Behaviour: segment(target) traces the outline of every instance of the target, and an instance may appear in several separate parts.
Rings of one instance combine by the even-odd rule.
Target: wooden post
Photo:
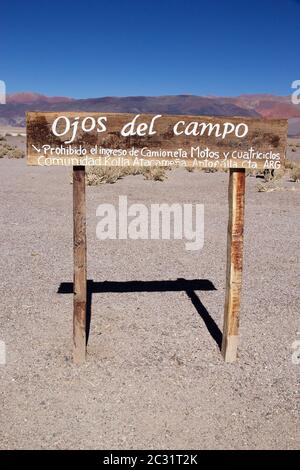
[[[73,247],[74,263],[74,299],[73,322],[73,358],[75,363],[79,364],[85,362],[86,352],[86,314],[87,292],[86,245],[86,212],[85,189],[85,166],[73,166],[73,222],[74,230],[73,235],[74,243]]]
[[[245,169],[230,169],[228,194],[229,206],[228,235],[227,233],[227,260],[226,283],[226,291],[224,315],[224,321],[222,347],[222,353],[226,362],[233,362],[237,359],[238,336],[239,320],[240,302],[242,279],[243,247],[244,217],[245,174]]]

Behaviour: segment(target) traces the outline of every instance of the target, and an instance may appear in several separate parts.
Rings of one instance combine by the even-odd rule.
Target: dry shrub
[[[257,174],[257,170],[255,169],[246,169],[246,176],[249,176],[256,177]]]
[[[273,181],[270,181],[266,182],[258,183],[256,186],[257,191],[260,192],[271,192],[276,191],[280,189],[280,186]]]
[[[123,167],[100,167],[94,166],[96,167],[87,167],[86,172],[86,181],[87,185],[91,186],[95,186],[107,183],[111,184],[115,183],[119,179],[120,179],[124,176]]]
[[[149,167],[145,168],[141,167],[104,167],[95,166],[93,167],[86,167],[86,184],[89,186],[97,186],[103,184],[114,184],[118,180],[124,177],[131,175],[137,175],[142,174],[144,178],[148,180],[163,181],[166,177],[166,168],[162,167]]]
[[[285,174],[285,169],[283,168],[278,168],[280,169],[275,169],[274,172],[272,179],[272,181],[278,181],[283,178],[283,177]]]
[[[12,147],[7,156],[9,157],[7,158],[17,158],[15,159],[24,158],[25,156],[25,155],[24,151],[23,151],[17,147]]]
[[[214,167],[210,167],[212,168],[205,168],[205,173],[214,173],[218,171],[218,169]]]
[[[196,164],[196,166],[188,167],[189,166],[184,167],[186,171],[191,172],[189,173],[196,172],[201,172],[205,170],[205,168],[201,166],[197,166]]]
[[[296,165],[294,168],[290,170],[290,180],[293,182],[300,182],[300,167],[296,167]]]
[[[121,167],[123,175],[124,176],[134,175],[138,175],[143,174],[143,168],[135,167]]]
[[[0,158],[4,158],[2,157],[6,156],[9,158],[23,158],[26,156],[25,155],[24,151],[20,149],[16,146],[12,146],[6,142],[6,140],[3,136],[0,140]]]
[[[296,163],[292,161],[287,159],[286,161],[285,159],[284,165],[285,169],[293,169],[296,165]]]
[[[164,167],[147,167],[149,168],[145,168],[142,170],[142,174],[143,174],[145,179],[147,180],[162,181],[167,178],[166,172],[166,168]]]
[[[300,166],[299,162],[292,161],[288,160],[286,160],[285,163],[285,168],[289,170],[290,177],[290,181],[295,182],[296,182],[300,181]]]
[[[276,191],[282,189],[279,183],[285,174],[285,168],[279,168],[281,169],[276,169],[271,171],[266,169],[263,173],[264,177],[264,182],[256,184],[256,189],[260,192],[271,192]]]

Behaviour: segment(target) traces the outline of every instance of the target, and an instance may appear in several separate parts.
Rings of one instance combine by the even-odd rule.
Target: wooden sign
[[[172,115],[125,114],[68,112],[64,113],[31,113],[27,114],[27,150],[28,164],[46,166],[53,165],[90,166],[144,166],[197,167],[223,169],[237,168],[257,170],[279,169],[285,157],[287,130],[287,120],[267,120],[231,117],[219,117]]]
[[[74,280],[73,289],[74,296],[73,325],[74,362],[81,363],[85,360],[88,333],[87,308],[87,282],[85,172],[85,166],[150,166],[197,167],[223,169],[229,169],[229,186],[228,191],[229,211],[227,245],[226,294],[224,310],[224,323],[221,350],[226,362],[234,362],[237,357],[239,319],[242,278],[244,219],[245,180],[246,169],[271,170],[278,169],[283,163],[285,156],[287,133],[287,120],[266,120],[228,117],[143,115],[100,113],[62,113],[27,113],[27,164],[44,166],[55,165],[73,165],[73,173]]]

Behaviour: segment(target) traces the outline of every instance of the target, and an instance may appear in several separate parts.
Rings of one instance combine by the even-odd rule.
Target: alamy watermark
[[[6,104],[6,85],[4,81],[0,80],[0,104]]]
[[[294,88],[295,90],[291,96],[292,103],[296,105],[299,104],[300,104],[300,80],[294,80],[291,86],[293,90]]]
[[[299,338],[292,343],[292,347],[293,351],[291,361],[292,359],[292,364],[296,365],[300,365],[300,338]],[[298,332],[297,335],[300,335],[300,332]]]
[[[96,215],[101,220],[97,223],[96,230],[96,235],[99,240],[114,239],[125,240],[125,239],[138,240],[185,240],[185,249],[193,251],[203,249],[204,241],[204,204],[183,204],[175,203],[170,205],[165,203],[159,204],[150,204],[148,208],[145,204],[137,203],[128,205],[127,196],[119,196],[118,206],[111,204],[100,204],[96,211]]]
[[[0,340],[0,365],[5,365],[6,363],[6,345],[4,341]]]

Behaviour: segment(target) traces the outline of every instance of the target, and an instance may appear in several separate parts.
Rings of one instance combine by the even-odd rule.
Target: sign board
[[[234,362],[237,356],[243,252],[245,176],[247,169],[268,170],[278,169],[284,163],[287,135],[287,120],[265,120],[231,117],[173,116],[134,114],[88,113],[27,113],[27,164],[40,166],[59,165],[73,166],[73,244],[74,262],[73,355],[75,363],[81,363],[85,361],[88,332],[87,307],[87,271],[85,166],[150,166],[191,167],[229,169],[229,183],[228,190],[229,212],[227,238],[227,255],[226,288],[222,342],[222,353],[226,362]]]
[[[56,165],[71,166],[140,166],[191,167],[225,169],[246,169],[259,170],[280,168],[285,157],[287,133],[287,120],[268,120],[237,117],[220,117],[148,114],[61,112],[50,113],[28,112],[27,117],[27,152],[28,164],[44,166]]]

